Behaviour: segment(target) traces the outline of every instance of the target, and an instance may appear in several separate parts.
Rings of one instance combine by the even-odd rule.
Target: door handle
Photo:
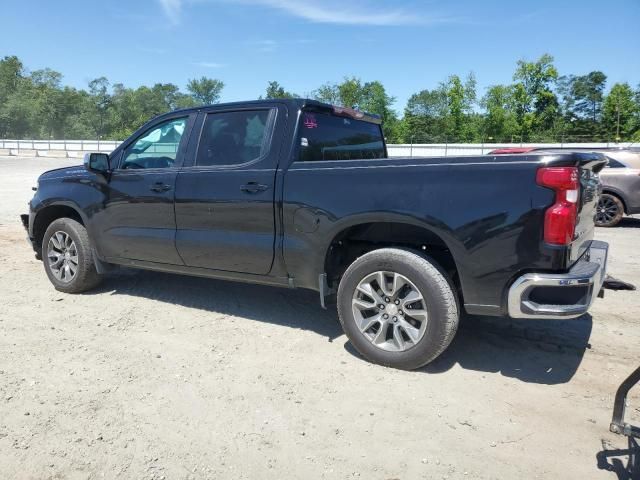
[[[158,193],[165,192],[171,189],[171,185],[165,184],[161,182],[155,182],[150,188],[150,190]]]
[[[246,184],[241,186],[240,189],[243,192],[248,193],[252,193],[250,194],[261,192],[266,190],[269,188],[268,185],[262,184],[255,182],[249,182]]]

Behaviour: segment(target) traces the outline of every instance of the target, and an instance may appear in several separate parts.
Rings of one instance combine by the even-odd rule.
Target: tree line
[[[364,81],[356,77],[348,77],[337,83],[326,83],[304,96],[337,105],[353,107],[383,116],[385,135],[389,143],[502,142],[640,141],[640,83],[634,89],[629,83],[615,83],[607,90],[607,76],[599,70],[580,75],[560,75],[550,54],[545,54],[535,61],[518,60],[511,83],[492,85],[480,97],[473,72],[464,77],[451,75],[432,89],[425,89],[410,96],[401,116],[393,109],[395,100],[380,81]],[[218,103],[225,85],[222,80],[203,77],[189,80],[185,92],[170,82],[129,89],[121,83],[111,84],[105,76],[91,80],[85,90],[63,85],[61,73],[47,68],[29,72],[17,56],[6,56],[0,62],[0,138],[67,139],[95,138],[123,140],[152,116],[179,108]],[[270,81],[263,98],[291,98],[299,96],[287,90],[277,81]]]

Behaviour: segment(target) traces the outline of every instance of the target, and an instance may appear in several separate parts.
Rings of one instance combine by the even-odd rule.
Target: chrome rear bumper
[[[508,295],[508,315],[514,318],[575,318],[587,312],[595,298],[599,293],[605,280],[608,249],[608,244],[600,241],[593,241],[589,249],[583,256],[568,272],[563,274],[529,273],[521,276],[510,287]]]

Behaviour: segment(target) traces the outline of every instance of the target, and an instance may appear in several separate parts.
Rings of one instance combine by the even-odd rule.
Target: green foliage
[[[220,80],[205,78],[189,80],[188,93],[182,93],[176,85],[157,83],[151,87],[143,86],[136,89],[128,88],[121,84],[111,85],[105,76],[90,81],[85,91],[62,85],[62,74],[49,69],[38,70],[27,73],[18,57],[12,56],[0,60],[0,138],[98,138],[122,140],[154,116],[171,110],[218,102],[224,85]]]
[[[200,105],[207,105],[219,103],[221,92],[224,88],[224,84],[221,80],[202,77],[199,79],[190,79],[187,85],[187,89],[195,101]]]
[[[640,105],[637,101],[638,97],[638,92],[634,92],[628,83],[616,83],[611,89],[609,95],[605,98],[603,108],[603,123],[605,130],[617,139],[630,138],[637,138],[638,130],[640,130]]]
[[[395,98],[388,95],[382,83],[378,81],[362,82],[358,77],[347,77],[339,84],[325,84],[312,93],[314,98],[323,102],[346,107],[359,109],[363,111],[381,116],[383,123],[383,129],[388,142],[396,141],[398,125],[398,120],[392,108]]]
[[[489,87],[486,94],[481,101],[481,105],[486,111],[484,126],[484,132],[489,142],[509,142],[516,138],[519,132],[519,125],[517,121],[515,110],[515,86],[494,85]]]
[[[607,93],[605,73],[597,70],[581,75],[559,75],[551,55],[545,54],[534,61],[517,61],[512,84],[492,85],[482,95],[478,94],[474,74],[463,77],[453,74],[432,88],[426,88],[410,96],[400,119],[394,108],[395,99],[380,81],[366,81],[354,76],[348,77],[337,83],[325,83],[312,92],[312,97],[327,103],[355,108],[382,116],[384,133],[389,143],[568,141],[640,141],[640,84],[634,89],[627,83],[614,84]],[[203,77],[189,80],[185,93],[169,82],[131,88],[118,83],[112,85],[105,76],[91,80],[84,90],[63,85],[62,74],[46,68],[29,72],[15,55],[0,59],[0,138],[85,138],[124,139],[155,115],[176,109],[219,103],[224,84],[221,80]],[[269,81],[264,98],[295,98],[295,94],[288,91],[277,81]]]
[[[298,96],[287,91],[276,81],[270,81],[267,86],[265,98],[268,99],[293,98]]]

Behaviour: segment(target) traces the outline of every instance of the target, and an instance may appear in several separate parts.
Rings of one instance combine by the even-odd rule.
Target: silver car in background
[[[596,225],[606,227],[612,227],[618,224],[625,214],[631,215],[640,213],[640,151],[628,150],[614,150],[600,152],[608,157],[610,163],[599,173],[602,184],[602,194],[599,201],[596,217]]]

